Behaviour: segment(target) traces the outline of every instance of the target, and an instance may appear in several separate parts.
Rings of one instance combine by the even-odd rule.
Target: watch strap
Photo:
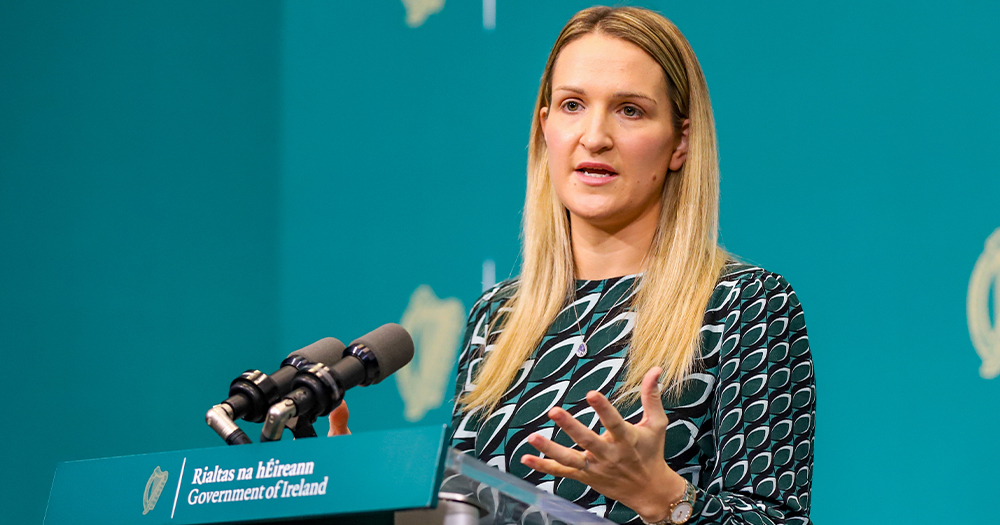
[[[681,500],[671,504],[667,517],[663,520],[655,522],[646,521],[640,514],[639,519],[646,525],[679,525],[685,523],[690,519],[690,515],[681,521],[673,521],[673,515],[674,511],[680,504],[688,504],[693,511],[697,495],[697,489],[691,482],[685,479],[685,493]]]

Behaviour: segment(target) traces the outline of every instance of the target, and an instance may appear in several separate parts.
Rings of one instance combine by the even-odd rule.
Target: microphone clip
[[[316,363],[302,369],[296,374],[292,384],[293,390],[280,401],[272,406],[268,411],[261,434],[261,442],[280,440],[284,428],[291,428],[295,437],[316,437],[312,426],[318,416],[327,414],[339,405],[343,398],[343,391],[327,366],[321,363]]]
[[[228,445],[251,444],[251,439],[233,422],[232,408],[227,404],[221,403],[212,407],[206,414],[206,423],[221,437],[225,440]]]

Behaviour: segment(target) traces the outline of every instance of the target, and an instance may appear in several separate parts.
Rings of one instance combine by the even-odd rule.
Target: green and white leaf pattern
[[[663,454],[670,467],[700,488],[692,524],[808,524],[815,420],[815,385],[808,338],[801,306],[791,286],[779,275],[751,266],[731,262],[725,269],[707,306],[702,331],[702,352],[694,372],[684,379],[679,397],[664,397],[664,409],[670,420]],[[619,523],[641,524],[634,511],[578,482],[546,475],[521,465],[520,455],[538,452],[526,442],[531,433],[539,432],[568,447],[576,444],[545,416],[552,406],[560,406],[597,433],[604,429],[583,397],[591,389],[612,397],[621,387],[627,367],[628,346],[635,321],[631,308],[639,275],[595,281],[577,281],[576,292],[521,370],[494,413],[485,418],[455,410],[452,446]],[[456,396],[472,389],[476,366],[499,336],[498,320],[519,282],[514,280],[502,282],[482,296],[472,309],[459,362]],[[627,420],[636,424],[643,416],[642,406],[635,403],[618,407]],[[585,340],[589,351],[581,358],[573,352],[576,344]],[[524,515],[509,522],[524,523]]]

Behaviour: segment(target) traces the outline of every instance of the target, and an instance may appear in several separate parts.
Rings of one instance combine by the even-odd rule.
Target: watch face
[[[685,523],[691,516],[693,508],[688,502],[681,502],[676,505],[672,511],[670,517],[672,523],[679,524]]]

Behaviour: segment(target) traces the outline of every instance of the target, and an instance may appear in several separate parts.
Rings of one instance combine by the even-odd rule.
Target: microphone
[[[406,330],[398,324],[388,323],[353,341],[343,352],[343,358],[334,364],[316,363],[299,370],[292,382],[292,391],[270,407],[261,435],[261,442],[279,440],[283,429],[292,418],[297,418],[296,426],[313,422],[317,417],[327,415],[342,402],[346,390],[358,386],[377,384],[412,360],[414,352],[413,340]]]
[[[232,381],[229,392],[230,397],[221,403],[212,407],[206,415],[206,421],[229,445],[246,444],[252,442],[233,421],[240,418],[253,422],[263,422],[269,407],[291,391],[293,381],[299,370],[318,363],[333,365],[340,360],[345,348],[344,344],[337,339],[328,337],[293,352],[284,360],[278,370],[269,375],[257,370],[248,370]]]

